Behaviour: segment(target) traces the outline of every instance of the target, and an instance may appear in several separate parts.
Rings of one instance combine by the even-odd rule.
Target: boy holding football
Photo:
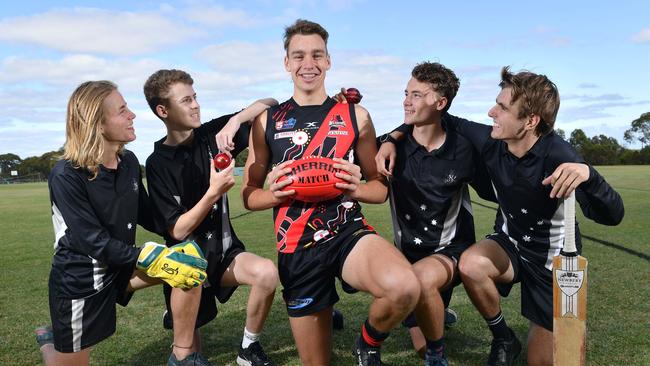
[[[359,365],[380,365],[380,347],[391,329],[413,309],[420,295],[419,284],[409,264],[394,246],[376,234],[361,213],[359,202],[379,203],[386,199],[386,185],[376,169],[373,160],[376,150],[374,128],[368,113],[361,105],[337,103],[325,93],[324,79],[331,63],[327,48],[328,32],[318,24],[304,20],[298,20],[285,30],[284,45],[286,51],[284,66],[291,75],[294,86],[293,98],[259,115],[253,123],[248,161],[245,168],[242,192],[245,206],[252,210],[273,209],[276,228],[280,279],[284,287],[283,294],[302,365],[329,365],[331,355],[331,325],[332,307],[339,299],[335,289],[335,278],[339,276],[346,292],[365,291],[374,297],[368,316],[355,343],[354,352]],[[345,182],[336,184],[342,194],[328,201],[310,203],[292,199],[295,191],[290,189],[291,178],[277,184],[278,178],[288,173],[293,160],[310,156],[332,157],[340,173],[335,174]],[[367,182],[361,183],[362,172]],[[265,179],[270,186],[264,188]]]

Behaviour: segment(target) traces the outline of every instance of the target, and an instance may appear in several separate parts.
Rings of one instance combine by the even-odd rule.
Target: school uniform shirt
[[[161,139],[154,144],[154,151],[148,158],[146,163],[147,183],[154,208],[161,227],[164,227],[163,234],[167,245],[173,245],[181,242],[171,236],[168,229],[174,226],[180,216],[195,206],[209,188],[210,182],[210,161],[218,152],[215,136],[234,114],[230,114],[212,120],[193,130],[193,137],[191,142],[185,145],[171,146],[163,144],[166,138]],[[228,206],[221,197],[214,205],[212,209],[186,240],[195,240],[204,252],[209,251],[212,255],[221,256],[234,244],[243,246],[234,233],[229,218]],[[235,148],[231,155],[235,156],[248,147],[249,126],[246,124],[241,126],[234,138]],[[219,261],[208,261],[210,267],[217,265]]]
[[[398,247],[407,252],[435,252],[455,243],[466,245],[474,243],[475,239],[472,209],[467,186],[474,178],[478,158],[470,142],[452,130],[448,129],[443,121],[446,136],[444,143],[437,149],[429,151],[417,142],[411,132],[397,144],[397,156],[391,181],[391,185],[400,233]]]
[[[571,145],[553,132],[541,137],[522,158],[510,154],[506,142],[490,138],[491,127],[446,114],[447,123],[468,139],[478,151],[491,178],[495,194],[499,204],[500,217],[497,229],[507,235],[525,261],[551,269],[553,257],[559,254],[564,242],[564,220],[563,199],[549,198],[552,187],[542,185],[542,180],[552,174],[559,165],[566,162],[587,164]],[[588,165],[590,173],[588,180],[580,184],[576,190],[576,199],[579,203],[585,216],[601,224],[616,225],[622,220],[624,209],[621,197],[592,166]],[[579,242],[579,230],[576,223],[576,241]]]
[[[158,232],[152,219],[150,202],[142,182],[139,162],[132,152],[125,149],[115,170],[101,166],[97,177],[91,180],[91,175],[86,169],[73,167],[69,161],[63,160],[57,162],[52,170],[48,180],[55,237],[52,267],[50,282],[56,289],[58,297],[76,299],[91,296],[101,290],[115,279],[120,270],[134,270],[140,250],[135,247],[136,228],[138,224],[153,232]]]

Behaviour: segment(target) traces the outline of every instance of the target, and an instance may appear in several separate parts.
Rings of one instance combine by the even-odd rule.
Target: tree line
[[[593,165],[643,165],[650,164],[650,111],[631,122],[631,127],[624,134],[624,140],[629,143],[633,143],[637,141],[641,143],[641,149],[628,149],[620,145],[615,138],[602,135],[588,137],[581,128],[574,130],[567,140],[565,133],[562,129],[556,129],[556,133],[566,140],[574,147],[587,162]],[[34,180],[42,180],[46,179],[55,163],[59,160],[63,153],[63,147],[58,150],[49,152],[39,156],[28,157],[22,160],[17,154],[9,153],[0,155],[0,183],[19,180],[23,177],[38,177]],[[244,166],[248,153],[247,149],[237,156],[235,165],[239,167]],[[141,167],[144,176],[144,166]]]

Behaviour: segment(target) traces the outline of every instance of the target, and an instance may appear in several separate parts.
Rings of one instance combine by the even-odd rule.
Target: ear
[[[329,70],[331,67],[331,60],[329,52],[328,51],[326,56],[327,64],[326,70]]]
[[[288,55],[285,55],[284,59],[284,63],[285,69],[287,72],[290,72],[289,63]]]
[[[533,114],[528,116],[524,126],[525,129],[534,131],[541,120],[540,116],[535,114]]]
[[[442,111],[446,107],[448,103],[448,99],[446,97],[442,97],[437,101],[436,105],[436,109],[439,111]]]
[[[168,117],[168,113],[166,107],[160,104],[158,105],[157,105],[155,110],[158,117],[161,118],[166,118]]]

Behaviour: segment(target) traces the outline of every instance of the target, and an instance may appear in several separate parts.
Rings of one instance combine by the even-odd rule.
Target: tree
[[[0,155],[0,176],[9,176],[12,170],[17,170],[21,163],[22,163],[22,159],[17,155],[10,153]]]
[[[584,156],[583,151],[591,143],[583,130],[579,129],[573,130],[569,139],[569,143],[582,155]]]
[[[563,129],[557,128],[555,129],[554,130],[555,134],[559,136],[564,140],[566,140],[566,133]]]
[[[632,143],[635,139],[642,143],[642,150],[650,141],[650,111],[642,114],[639,118],[635,119],[631,124],[631,128],[625,131],[624,138],[628,143]]]

